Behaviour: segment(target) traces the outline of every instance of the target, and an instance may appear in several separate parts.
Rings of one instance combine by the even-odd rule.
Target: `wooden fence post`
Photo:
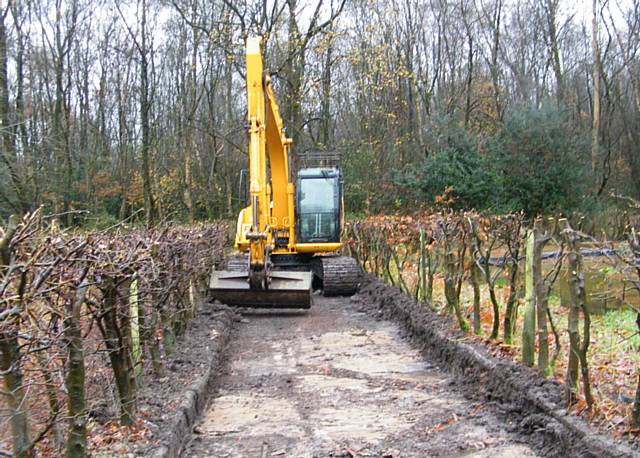
[[[525,300],[526,300],[522,338],[522,347],[523,363],[530,368],[534,365],[535,355],[536,303],[536,293],[534,283],[534,257],[535,235],[533,230],[529,230],[526,241],[525,260]]]
[[[419,236],[419,255],[418,278],[418,286],[417,291],[416,298],[418,302],[425,302],[427,294],[426,289],[426,266],[425,237],[425,233],[423,228],[421,226]]]
[[[138,281],[134,276],[134,278],[130,285],[129,297],[129,301],[131,321],[130,325],[131,335],[132,356],[136,382],[138,386],[141,386],[142,378],[142,357],[140,341],[140,333]]]

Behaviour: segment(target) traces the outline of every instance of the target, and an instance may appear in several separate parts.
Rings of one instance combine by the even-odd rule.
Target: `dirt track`
[[[448,375],[429,363],[403,339],[398,326],[390,322],[376,321],[360,310],[361,305],[344,298],[331,299],[315,296],[315,304],[308,313],[288,313],[258,312],[244,315],[229,351],[230,358],[220,381],[219,392],[195,429],[195,434],[182,455],[190,457],[267,457],[273,456],[300,457],[356,456],[418,457],[433,456],[528,457],[537,455],[513,429],[495,416],[488,407],[466,399],[454,388]]]

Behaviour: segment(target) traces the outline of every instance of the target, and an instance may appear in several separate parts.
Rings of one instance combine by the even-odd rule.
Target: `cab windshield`
[[[336,206],[337,200],[335,194],[337,191],[335,184],[335,178],[322,178],[305,178],[300,181],[300,198],[298,212],[300,225],[298,238],[303,242],[312,242],[316,241],[323,242],[329,241],[334,239],[336,235],[338,224],[338,214]]]

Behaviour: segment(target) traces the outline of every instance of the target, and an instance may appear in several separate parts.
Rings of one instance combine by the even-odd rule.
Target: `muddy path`
[[[376,321],[361,310],[358,304],[348,299],[316,297],[314,307],[307,313],[252,312],[244,315],[228,352],[229,357],[215,397],[195,428],[182,457],[332,457],[341,456],[382,457],[468,456],[481,457],[528,457],[537,456],[513,427],[494,414],[490,407],[466,398],[456,389],[450,376],[428,361],[404,339],[397,324],[386,321]]]

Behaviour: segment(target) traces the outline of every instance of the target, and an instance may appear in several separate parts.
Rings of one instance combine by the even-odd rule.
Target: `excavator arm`
[[[294,186],[289,180],[288,153],[292,140],[286,137],[282,120],[269,78],[264,71],[259,37],[251,37],[247,39],[246,56],[246,65],[249,148],[250,204],[240,217],[236,237],[236,247],[242,251],[250,251],[250,281],[255,288],[267,288],[269,265],[269,254],[275,246],[276,239],[286,240],[289,247],[295,245]]]
[[[274,250],[292,252],[296,250],[295,230],[294,185],[290,182],[288,158],[292,142],[285,134],[282,120],[269,77],[264,72],[260,42],[259,37],[249,37],[246,46],[246,66],[249,150],[250,205],[242,210],[238,219],[235,246],[240,252],[249,252],[249,261],[245,272],[214,271],[210,285],[215,297],[228,303],[245,302],[249,305],[288,307],[293,306],[310,307],[312,272],[272,271],[270,257]]]

